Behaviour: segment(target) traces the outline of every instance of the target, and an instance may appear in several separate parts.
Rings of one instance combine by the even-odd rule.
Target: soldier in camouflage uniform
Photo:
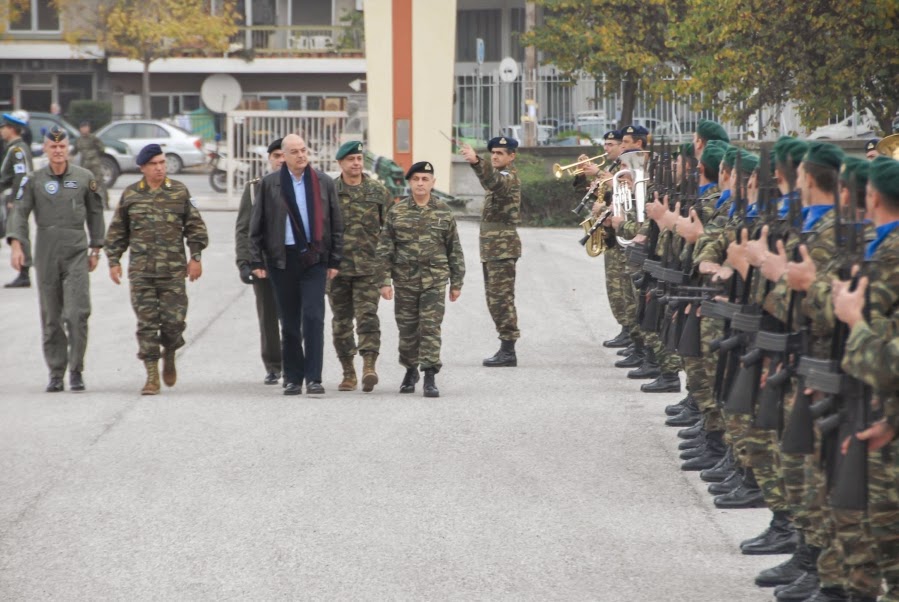
[[[59,392],[64,389],[63,376],[68,366],[71,390],[76,392],[85,390],[82,375],[90,312],[89,273],[97,267],[105,229],[101,202],[97,192],[97,184],[90,173],[68,162],[69,141],[64,130],[55,127],[46,134],[43,148],[50,165],[23,178],[17,194],[9,230],[13,268],[20,269],[25,260],[24,248],[30,248],[28,221],[30,213],[34,212],[37,229],[35,252],[45,360],[50,370],[50,381],[46,392]],[[89,237],[84,234],[87,223]]]
[[[380,324],[377,311],[380,294],[375,272],[378,238],[391,202],[390,194],[384,186],[363,173],[364,157],[362,142],[350,141],[341,146],[336,155],[342,174],[335,181],[341,214],[344,222],[344,247],[340,273],[328,283],[328,296],[332,313],[332,330],[334,346],[343,370],[343,380],[338,386],[339,391],[351,391],[357,388],[357,377],[354,366],[354,357],[358,351],[363,359],[362,383],[364,392],[371,392],[379,380],[375,367],[380,348]],[[358,347],[354,338],[354,319],[358,336]]]
[[[22,139],[22,135],[28,127],[29,117],[25,111],[15,111],[8,114],[3,114],[0,124],[0,134],[6,147],[6,151],[0,166],[0,198],[2,217],[0,226],[7,225],[6,221],[12,212],[14,198],[20,188],[22,179],[32,170],[32,158],[30,146]],[[3,287],[8,288],[29,288],[30,284],[29,270],[32,264],[31,250],[30,245],[23,245],[24,261],[16,278]]]
[[[520,220],[521,186],[514,164],[518,141],[512,138],[497,137],[488,141],[487,146],[491,155],[490,162],[482,160],[469,145],[462,145],[460,153],[471,166],[486,191],[480,226],[479,245],[488,309],[496,327],[501,343],[500,349],[491,357],[482,361],[483,365],[489,367],[517,367],[516,342],[520,335],[515,304],[515,289],[516,263],[521,254],[521,243],[517,230]]]
[[[80,163],[83,168],[91,172],[98,183],[100,187],[100,192],[104,203],[104,207],[109,208],[108,193],[106,189],[103,177],[101,159],[105,151],[105,145],[97,136],[92,133],[90,121],[83,121],[79,126],[80,135],[74,142],[74,150],[73,155],[80,155]]]
[[[452,303],[460,297],[465,273],[464,257],[452,211],[447,205],[430,195],[435,183],[433,166],[428,162],[417,162],[405,173],[413,195],[396,203],[389,211],[381,234],[377,251],[382,296],[389,301],[395,295],[389,280],[392,276],[396,296],[395,315],[399,333],[399,362],[407,369],[399,393],[412,393],[419,378],[419,366],[424,372],[424,397],[440,397],[434,378],[440,369],[441,325],[444,317],[447,279],[450,285],[449,298]]]
[[[144,361],[148,379],[141,391],[141,395],[156,395],[160,391],[159,358],[163,359],[163,382],[170,387],[176,383],[175,351],[185,344],[183,337],[188,301],[184,279],[196,280],[202,275],[201,252],[208,244],[207,230],[199,211],[184,184],[167,178],[165,157],[159,144],[149,144],[141,150],[136,161],[145,177],[125,189],[108,230],[105,248],[110,267],[110,278],[119,285],[122,277],[121,257],[130,246],[129,277],[131,284],[131,302],[138,320],[137,336],[139,347],[138,358]],[[191,258],[186,262],[184,247],[186,241]]]

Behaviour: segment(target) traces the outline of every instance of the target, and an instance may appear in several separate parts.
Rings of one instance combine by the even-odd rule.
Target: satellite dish
[[[504,57],[499,65],[499,73],[501,81],[508,83],[515,82],[519,76],[519,66],[513,57]]]
[[[201,87],[201,99],[205,106],[210,110],[217,113],[226,113],[237,108],[242,99],[242,89],[236,78],[227,74],[215,74],[207,77]]]

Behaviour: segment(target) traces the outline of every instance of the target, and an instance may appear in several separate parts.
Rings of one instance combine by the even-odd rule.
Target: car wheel
[[[167,168],[166,170],[168,175],[175,175],[180,173],[183,167],[183,162],[179,156],[174,154],[166,154],[166,164]]]
[[[112,188],[120,175],[121,171],[117,162],[114,158],[105,155],[100,159],[102,177],[104,185],[108,189]]]

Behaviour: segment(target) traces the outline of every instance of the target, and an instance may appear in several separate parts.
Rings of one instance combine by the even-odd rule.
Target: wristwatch
[[[192,254],[191,257],[192,260],[199,262],[201,261],[201,253],[197,252]]]

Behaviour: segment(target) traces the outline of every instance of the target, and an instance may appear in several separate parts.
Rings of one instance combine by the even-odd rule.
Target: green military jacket
[[[17,194],[8,228],[8,239],[17,239],[25,246],[30,245],[28,224],[29,214],[34,213],[39,236],[48,236],[52,234],[75,236],[65,241],[75,246],[98,248],[103,246],[105,225],[103,213],[103,202],[97,191],[97,183],[90,171],[68,163],[65,173],[57,177],[48,166],[23,177]],[[85,222],[88,230],[89,238],[85,235]]]
[[[81,165],[88,169],[100,168],[101,158],[105,151],[105,145],[98,137],[93,134],[79,136],[74,143],[74,150],[73,155],[81,154]]]
[[[379,265],[379,281],[386,286],[391,276],[396,287],[420,290],[442,286],[449,278],[451,289],[461,289],[465,273],[464,258],[453,213],[447,205],[432,196],[426,206],[420,208],[410,196],[400,201],[388,211],[386,221],[381,233],[377,250]]]
[[[479,243],[480,258],[482,262],[496,260],[517,258],[521,256],[521,242],[516,228],[520,224],[521,184],[514,166],[498,172],[493,168],[489,159],[481,159],[472,167],[486,191],[480,226]]]
[[[32,155],[29,147],[20,137],[8,142],[8,147],[0,167],[0,195],[6,190],[10,191],[8,201],[19,191],[22,179],[32,170]]]
[[[363,174],[363,180],[360,186],[351,186],[345,183],[341,177],[335,178],[335,183],[341,215],[344,223],[343,256],[340,265],[340,277],[346,277],[374,275],[377,269],[377,249],[380,231],[385,222],[387,212],[392,203],[391,195],[385,186]]]
[[[708,189],[699,197],[694,205],[694,209],[704,225],[709,220],[714,213],[714,208],[717,201],[720,197],[722,193],[717,184],[713,183],[711,187]],[[680,259],[683,265],[693,260],[693,254],[697,244],[691,245],[684,244],[680,255]],[[693,264],[694,270],[698,268],[698,263]],[[688,252],[692,255],[687,256]]]
[[[167,178],[159,188],[151,191],[145,179],[126,188],[116,209],[106,237],[106,253],[111,267],[119,265],[124,252],[130,247],[129,277],[185,277],[187,260],[184,248],[185,240],[192,255],[201,252],[208,244],[207,230],[199,211],[184,184]]]
[[[256,198],[258,198],[261,178],[256,178],[247,182],[244,189],[239,205],[235,226],[235,254],[237,267],[241,269],[244,265],[249,266],[252,260],[249,237],[250,221],[252,213],[252,208]]]
[[[703,220],[704,232],[694,246],[693,263],[697,268],[702,261],[711,261],[717,263],[723,262],[723,257],[721,253],[722,241],[726,235],[726,230],[729,220],[730,209],[734,202],[732,194],[719,208],[715,209],[713,203],[710,210],[706,209],[701,215],[708,215],[708,218]],[[726,242],[723,246],[726,252]],[[720,193],[716,200],[720,198]]]

